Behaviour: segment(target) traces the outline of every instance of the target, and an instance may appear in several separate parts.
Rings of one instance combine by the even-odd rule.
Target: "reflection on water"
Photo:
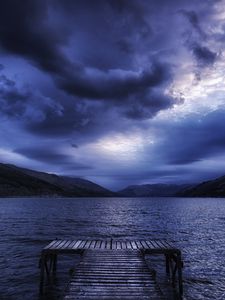
[[[0,267],[1,271],[0,282],[0,300],[38,299],[38,283],[39,279],[38,258],[42,247],[51,240],[57,237],[61,239],[88,238],[127,238],[148,239],[161,238],[173,241],[182,249],[185,263],[184,275],[185,283],[185,299],[225,299],[225,230],[224,226],[225,220],[225,199],[215,199],[153,198],[149,199],[145,198],[110,198],[54,199],[0,199],[0,217],[1,221],[0,230]],[[64,258],[58,268],[62,271],[58,279],[58,288],[60,291],[60,276],[65,279],[71,263],[71,258]]]

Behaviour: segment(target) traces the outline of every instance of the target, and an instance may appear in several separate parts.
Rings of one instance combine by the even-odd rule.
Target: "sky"
[[[161,183],[195,183],[225,174],[225,1],[220,0],[77,0],[7,0],[0,3],[0,161],[32,169],[63,175],[86,178],[113,190],[117,190],[132,184]]]

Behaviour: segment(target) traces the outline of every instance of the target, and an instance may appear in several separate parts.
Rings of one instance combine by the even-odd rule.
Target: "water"
[[[39,299],[38,292],[39,275],[38,260],[41,249],[50,241],[57,237],[61,239],[92,238],[123,238],[152,239],[161,238],[174,242],[182,250],[185,264],[184,279],[185,299],[195,300],[200,299],[225,299],[225,199],[167,198],[94,198],[70,199],[39,199],[18,198],[14,199],[0,199],[0,300],[28,300]],[[58,299],[64,283],[68,276],[68,270],[77,258],[65,257],[59,261],[59,276],[55,291],[48,295],[47,299]]]

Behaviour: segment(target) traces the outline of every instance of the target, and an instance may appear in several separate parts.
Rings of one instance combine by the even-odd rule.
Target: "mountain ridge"
[[[214,179],[205,181],[192,187],[191,188],[186,190],[179,193],[179,196],[186,197],[225,197],[225,176],[221,176]]]
[[[52,196],[75,197],[106,197],[113,196],[115,193],[92,182],[81,178],[75,178],[46,173],[18,167],[14,165],[0,163],[0,197],[15,196]]]
[[[137,185],[131,185],[117,192],[111,191],[91,181],[77,177],[62,176],[55,174],[47,173],[24,168],[21,168],[11,164],[0,163],[0,197],[18,197],[23,196],[30,197],[35,196],[48,197],[52,196],[57,197],[225,197],[225,176],[223,176],[196,184],[169,184],[161,183]]]
[[[191,187],[191,185],[185,184],[180,184],[182,185],[176,184],[169,184],[158,183],[154,184],[150,184],[136,185],[131,185],[123,189],[118,192],[120,196],[135,197],[169,197],[176,196],[178,192],[180,192],[190,187]]]

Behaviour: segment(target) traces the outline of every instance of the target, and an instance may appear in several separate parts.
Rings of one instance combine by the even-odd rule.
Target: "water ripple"
[[[76,199],[15,199],[0,199],[0,215],[1,219],[0,232],[0,267],[1,271],[0,288],[0,300],[38,299],[38,287],[39,275],[38,262],[40,252],[43,246],[56,237],[61,239],[88,238],[136,238],[140,239],[162,238],[176,243],[177,247],[181,247],[184,257],[185,267],[184,271],[185,299],[191,300],[210,299],[225,299],[225,250],[223,246],[225,242],[224,226],[225,216],[225,201],[221,199],[184,199],[180,198],[122,199],[117,198],[109,199],[92,199],[88,198]],[[59,275],[56,285],[56,290],[53,294],[46,296],[48,300],[59,299],[59,291],[63,288],[62,284],[68,276],[68,270],[75,262],[70,258],[66,257],[59,260]]]

